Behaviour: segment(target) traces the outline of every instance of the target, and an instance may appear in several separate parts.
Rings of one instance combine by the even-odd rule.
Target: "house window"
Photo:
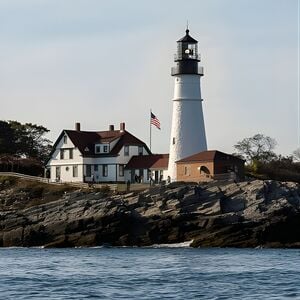
[[[78,177],[78,167],[79,166],[75,165],[73,167],[73,177]]]
[[[86,165],[86,175],[87,177],[91,177],[91,165]]]
[[[101,152],[101,148],[100,145],[96,145],[98,146],[95,146],[95,153],[100,153]]]
[[[108,175],[108,165],[103,165],[102,171],[102,175],[103,177],[107,177]]]
[[[64,149],[60,149],[60,159],[64,159]]]
[[[184,175],[188,176],[189,174],[190,176],[190,170],[189,166],[184,166]]]
[[[140,146],[138,148],[138,155],[143,155],[143,148],[144,147]]]
[[[55,169],[56,173],[56,180],[59,181],[60,180],[61,172],[60,167],[56,167]]]
[[[129,156],[129,147],[130,146],[126,145],[124,147],[124,154],[125,156]]]
[[[67,144],[67,137],[68,136],[64,135],[63,142],[65,144]]]
[[[98,171],[98,165],[94,165],[94,171]]]
[[[119,165],[119,176],[122,177],[124,176],[124,165]]]
[[[103,152],[106,153],[108,152],[108,146],[106,144],[103,148]]]
[[[73,159],[73,149],[69,149],[69,159]]]

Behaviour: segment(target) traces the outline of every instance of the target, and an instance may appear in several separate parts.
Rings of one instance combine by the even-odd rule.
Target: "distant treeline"
[[[0,121],[0,171],[11,171],[34,175],[43,175],[43,166],[47,159],[51,150],[51,142],[44,135],[50,131],[48,129],[42,126],[30,123],[22,124],[16,121]]]
[[[269,162],[258,162],[254,165],[246,165],[246,174],[262,179],[270,179],[280,181],[289,181],[296,182],[300,183],[300,163],[293,161],[292,157],[284,157],[280,156],[276,158]]]
[[[246,175],[247,175],[262,179],[269,179],[281,181],[292,181],[300,183],[300,149],[295,150],[290,156],[286,156],[278,155],[273,151],[277,143],[275,139],[261,134],[257,134],[249,138],[245,138],[237,143],[234,147],[237,151],[237,155],[245,159],[246,163]]]

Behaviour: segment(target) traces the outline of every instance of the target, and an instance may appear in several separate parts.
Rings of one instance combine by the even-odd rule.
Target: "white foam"
[[[193,241],[194,240],[192,240],[188,241],[179,243],[161,244],[154,244],[151,246],[149,247],[154,248],[185,248],[190,247]]]

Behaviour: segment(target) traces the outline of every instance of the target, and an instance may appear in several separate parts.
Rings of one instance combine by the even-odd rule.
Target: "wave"
[[[193,241],[194,240],[189,240],[191,241],[187,241],[179,243],[160,244],[154,244],[146,248],[186,248],[190,247]]]

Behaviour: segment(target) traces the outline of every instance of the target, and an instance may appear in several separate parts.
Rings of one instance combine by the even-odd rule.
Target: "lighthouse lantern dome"
[[[198,41],[193,38],[189,35],[189,31],[190,30],[186,29],[186,35],[182,38],[177,41],[177,53],[175,56],[175,61],[186,60],[192,60],[201,61],[199,60],[198,51],[198,46],[197,48]]]

